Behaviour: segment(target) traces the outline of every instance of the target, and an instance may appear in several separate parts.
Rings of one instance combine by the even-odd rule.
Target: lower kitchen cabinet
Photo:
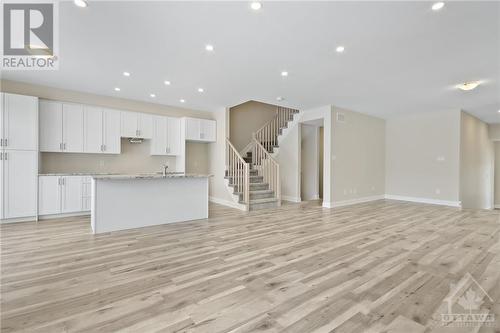
[[[39,176],[39,198],[38,215],[45,215],[64,214],[71,213],[86,212],[90,210],[90,205],[87,203],[89,194],[87,186],[90,182],[90,177],[86,176],[52,176]]]
[[[34,151],[28,151],[14,150],[8,151],[1,151],[0,160],[0,219],[6,219],[32,217],[36,216],[36,193],[38,162],[38,152]]]

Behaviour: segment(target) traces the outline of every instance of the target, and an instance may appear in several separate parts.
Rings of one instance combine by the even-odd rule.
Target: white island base
[[[93,234],[155,225],[208,218],[208,176],[204,175],[169,175],[165,177],[161,175],[127,175],[93,176],[92,183],[91,222]]]

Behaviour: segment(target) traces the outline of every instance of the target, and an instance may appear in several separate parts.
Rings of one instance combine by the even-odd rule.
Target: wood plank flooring
[[[1,225],[1,332],[230,332],[234,333],[255,332],[500,332],[500,215],[498,211],[471,211],[435,206],[382,200],[333,210],[321,208],[317,202],[284,205],[280,208],[247,213],[211,204],[209,219],[92,236],[88,217]],[[466,328],[444,327],[440,321],[445,299],[450,293],[450,283],[466,285],[468,277],[473,277],[491,297],[483,300],[479,310],[496,315],[494,325]]]

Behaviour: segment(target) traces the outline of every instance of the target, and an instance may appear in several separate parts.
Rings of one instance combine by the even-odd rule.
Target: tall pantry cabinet
[[[37,186],[38,164],[38,97],[4,93],[0,93],[0,220],[32,218],[37,216]]]

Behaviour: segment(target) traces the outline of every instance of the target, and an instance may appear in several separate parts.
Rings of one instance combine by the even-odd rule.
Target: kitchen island
[[[168,223],[187,221],[208,218],[208,201],[209,175],[171,173],[166,175],[160,174],[136,174],[92,175],[91,218],[92,229],[94,233],[99,233],[150,226]]]

